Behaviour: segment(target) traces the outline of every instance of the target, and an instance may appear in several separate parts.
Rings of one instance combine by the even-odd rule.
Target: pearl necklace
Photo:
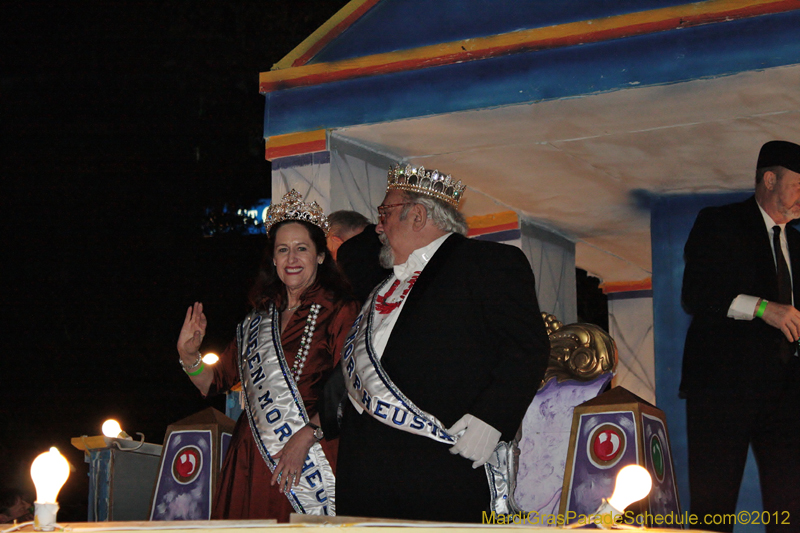
[[[388,314],[399,307],[414,285],[422,271],[416,271],[408,281],[408,285],[396,302],[387,302],[386,300],[391,296],[401,283],[399,279],[395,281],[385,295],[380,295],[376,297],[376,303],[375,307],[379,314]]]
[[[293,363],[291,370],[295,383],[297,384],[304,367],[309,351],[311,342],[316,326],[316,321],[322,306],[319,304],[311,304],[303,335],[300,342],[300,347]]]

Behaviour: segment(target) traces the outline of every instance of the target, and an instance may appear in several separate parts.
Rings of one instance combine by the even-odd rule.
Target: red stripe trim
[[[601,283],[600,287],[604,294],[608,294],[622,292],[642,291],[647,290],[652,290],[652,281],[651,277],[646,279],[637,281],[615,282]]]
[[[481,228],[470,228],[468,231],[468,236],[474,236],[503,231],[518,229],[519,227],[518,222],[509,223],[500,225]]]
[[[457,42],[417,49],[417,57],[392,61],[392,57],[399,57],[395,52],[330,63],[323,63],[264,73],[259,87],[261,93],[294,87],[314,85],[343,80],[446,65],[461,62],[478,60],[516,53],[535,51],[622,38],[674,29],[787,11],[800,8],[799,0],[782,0],[737,8],[721,9],[709,12],[668,17],[664,19],[590,32],[566,35],[557,37],[527,40],[498,46],[466,50]],[[695,11],[704,4],[710,4],[709,10],[721,2],[712,1],[686,5],[687,11]],[[428,51],[437,49],[459,50],[438,55]],[[640,17],[643,13],[634,13],[623,17]],[[413,49],[404,51],[406,57],[415,53]],[[482,39],[464,41],[478,41]]]
[[[324,151],[327,149],[327,144],[324,139],[319,141],[312,141],[273,147],[267,147],[265,151],[265,159],[270,160],[282,157]]]

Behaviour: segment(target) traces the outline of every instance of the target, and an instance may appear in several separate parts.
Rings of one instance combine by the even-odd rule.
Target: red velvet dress
[[[211,519],[245,519],[274,518],[281,522],[287,522],[290,514],[294,511],[287,497],[274,486],[270,485],[272,474],[260,453],[254,440],[246,413],[243,413],[237,422],[219,479],[211,515]],[[298,387],[309,417],[317,412],[316,402],[321,394],[324,383],[339,359],[342,346],[359,309],[354,302],[333,302],[325,292],[315,285],[301,297],[301,306],[292,316],[282,334],[282,344],[287,364],[291,367],[299,348],[311,304],[315,303],[321,306],[308,357],[299,380]],[[214,380],[208,395],[227,391],[239,382],[238,357],[234,341],[221,356],[220,362],[214,366]],[[321,444],[335,474],[339,439],[330,441],[324,438]]]

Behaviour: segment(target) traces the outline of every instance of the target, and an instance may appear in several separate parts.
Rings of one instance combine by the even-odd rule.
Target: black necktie
[[[777,271],[778,291],[778,303],[792,305],[792,284],[789,269],[783,253],[780,239],[781,227],[777,225],[773,227],[773,245],[775,254]],[[783,337],[779,351],[779,356],[784,362],[788,362],[793,354],[795,349],[794,344],[789,342]]]

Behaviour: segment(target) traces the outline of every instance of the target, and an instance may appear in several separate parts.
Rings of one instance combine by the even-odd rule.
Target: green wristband
[[[763,315],[768,303],[769,302],[763,299],[762,299],[757,309],[755,316],[757,318],[762,318]]]
[[[200,367],[196,370],[191,372],[187,371],[185,371],[187,375],[194,377],[202,373],[204,369],[204,364],[201,359]]]

